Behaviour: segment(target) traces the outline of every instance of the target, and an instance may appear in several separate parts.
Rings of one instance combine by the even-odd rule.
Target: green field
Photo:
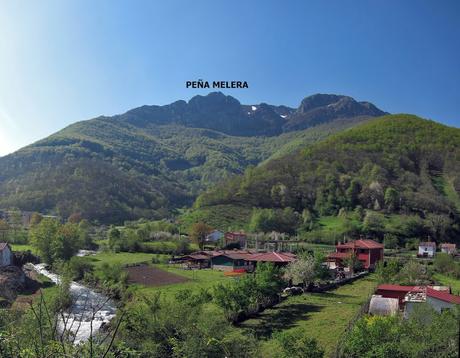
[[[182,289],[212,288],[217,282],[219,282],[231,279],[224,276],[223,272],[209,269],[197,270],[185,270],[175,266],[166,264],[156,264],[155,267],[159,268],[172,273],[188,278],[190,281],[182,283],[156,287],[148,287],[140,285],[130,285],[132,286],[136,286],[139,292],[150,294],[159,291],[161,291],[164,296],[169,296]],[[120,264],[124,265],[145,262],[151,263],[153,258],[166,258],[170,255],[161,255],[141,253],[119,253],[103,252],[89,257],[90,259],[96,267],[104,263],[113,264]]]
[[[142,242],[142,247],[152,250],[169,250],[174,251],[177,247],[177,242],[171,241],[150,241],[148,242]],[[190,249],[194,251],[198,251],[199,250],[199,246],[195,243],[190,243]]]
[[[298,246],[300,247],[307,250],[311,250],[315,252],[320,252],[324,254],[335,251],[336,249],[334,245],[322,244],[307,243],[303,243]]]
[[[192,210],[186,211],[180,216],[181,230],[188,231],[193,224],[201,221],[206,223],[212,227],[223,231],[230,230],[240,230],[246,228],[251,217],[252,209],[248,207],[244,207],[229,205],[218,205],[210,207],[202,207]]]
[[[450,286],[453,294],[460,295],[460,280],[438,273],[433,274],[433,279],[440,284],[446,286]]]
[[[30,251],[34,254],[37,254],[37,250],[31,245],[25,244],[11,244],[12,250],[15,251]]]
[[[344,230],[343,229],[346,221],[346,219],[341,217],[335,216],[323,216],[319,219],[319,223],[322,229],[322,230],[335,232]]]
[[[113,265],[114,264],[120,264],[125,265],[146,262],[146,261],[150,263],[154,257],[157,257],[158,255],[146,253],[132,253],[122,252],[118,253],[108,252],[100,252],[92,256],[88,256],[95,266],[103,265],[101,264],[106,263]]]
[[[306,334],[317,339],[319,343],[326,351],[326,358],[333,352],[339,339],[349,323],[374,290],[376,285],[376,278],[372,275],[364,278],[325,293],[306,294],[289,298],[276,307],[265,311],[256,318],[248,320],[241,324],[241,328],[254,332],[263,342],[264,356],[269,357],[274,350],[275,343],[271,338],[272,333],[276,331],[293,329],[298,327],[304,330]]]

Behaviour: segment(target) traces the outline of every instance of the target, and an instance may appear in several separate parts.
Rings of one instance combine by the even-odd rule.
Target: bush
[[[389,233],[385,233],[384,236],[384,241],[383,239],[384,247],[387,249],[396,249],[398,246],[398,239],[396,235]]]
[[[458,263],[456,262],[452,256],[446,253],[439,253],[435,256],[434,263],[434,270],[437,272],[454,277],[459,277],[460,271],[460,267]]]
[[[83,279],[86,275],[91,274],[93,271],[93,266],[91,262],[91,259],[86,257],[72,257],[69,262],[69,269],[73,280],[79,280]]]
[[[281,358],[301,357],[306,358],[322,358],[324,355],[324,350],[318,346],[317,342],[314,338],[310,338],[307,332],[302,331],[304,330],[296,329],[298,330],[282,331],[274,334],[274,337],[281,349],[279,356]]]

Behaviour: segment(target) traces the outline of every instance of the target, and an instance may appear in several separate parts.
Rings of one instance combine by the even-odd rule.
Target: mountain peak
[[[330,94],[325,94],[317,93],[304,98],[301,103],[297,111],[300,113],[305,113],[310,111],[316,108],[325,106],[336,102],[344,98],[348,98],[353,100],[353,98],[340,95]]]
[[[351,97],[333,94],[315,94],[304,98],[299,107],[295,110],[286,106],[275,106],[264,103],[249,105],[243,105],[235,98],[220,92],[211,92],[206,95],[196,95],[188,101],[180,100],[164,106],[142,106],[115,117],[118,120],[124,121],[139,127],[145,127],[156,125],[176,124],[190,127],[216,130],[226,134],[240,136],[271,136],[286,132],[305,129],[319,124],[326,123],[339,119],[344,119],[358,117],[373,117],[386,114],[369,102],[358,102]]]
[[[383,115],[387,113],[379,109],[369,102],[358,102],[353,98],[348,96],[331,94],[320,94],[318,93],[304,98],[298,108],[292,115],[287,118],[287,122],[283,127],[284,131],[302,130],[313,126],[333,121],[337,119],[345,119],[359,117],[375,117]]]

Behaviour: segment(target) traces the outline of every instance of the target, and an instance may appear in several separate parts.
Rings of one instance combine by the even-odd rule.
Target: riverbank
[[[91,337],[97,335],[98,331],[115,317],[116,313],[116,306],[114,302],[106,296],[88,287],[76,282],[71,282],[69,288],[72,299],[72,304],[68,311],[64,312],[59,323],[59,328],[61,331],[66,330],[71,332],[75,336],[74,343],[77,344],[87,340]],[[45,264],[37,264],[32,266],[38,273],[47,277],[57,285],[62,281],[58,275],[47,270]]]

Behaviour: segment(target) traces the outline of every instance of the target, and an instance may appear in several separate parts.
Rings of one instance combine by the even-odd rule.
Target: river
[[[64,313],[64,319],[59,320],[59,326],[61,333],[64,327],[75,335],[75,344],[88,340],[92,332],[93,338],[97,333],[103,324],[107,324],[111,319],[115,317],[116,311],[116,307],[113,301],[106,296],[76,282],[70,283],[70,291],[73,301],[72,305],[67,312]],[[51,279],[55,283],[57,284],[61,281],[59,276],[47,270],[45,264],[32,265],[37,272]]]

